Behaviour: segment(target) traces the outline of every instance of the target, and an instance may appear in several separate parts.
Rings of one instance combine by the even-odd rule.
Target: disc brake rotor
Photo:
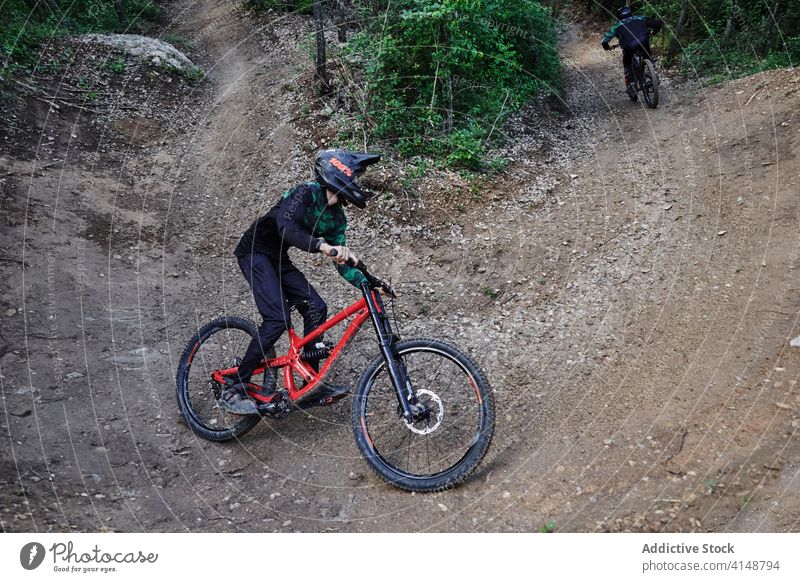
[[[441,425],[444,415],[444,409],[440,398],[432,391],[425,389],[416,390],[416,396],[419,402],[425,405],[428,410],[425,420],[421,421],[414,421],[404,420],[408,429],[415,433],[424,435],[432,433]],[[435,422],[430,424],[431,417],[435,417]]]

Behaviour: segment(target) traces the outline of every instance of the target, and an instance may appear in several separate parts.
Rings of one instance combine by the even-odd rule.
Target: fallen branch
[[[51,340],[67,340],[78,339],[78,335],[66,336],[50,336],[46,334],[38,333],[29,333],[28,336],[33,338]]]
[[[746,103],[745,106],[749,105],[749,104],[756,96],[761,90],[763,87],[764,86],[760,87],[755,91],[755,92],[749,99]]]
[[[100,115],[102,112],[97,110],[88,108],[68,102],[59,99],[59,102],[68,107],[78,109]]]
[[[687,436],[688,432],[686,429],[682,429],[680,439],[678,450],[674,453],[670,454],[665,460],[665,463],[668,462],[677,455],[680,454],[684,446],[686,436]]]
[[[65,161],[65,159],[58,159],[60,160],[55,160],[46,164],[36,167],[36,171],[47,168]]]
[[[32,94],[30,96],[37,100],[41,101],[50,105],[53,109],[60,110],[61,107],[57,104],[52,101],[42,97]]]
[[[21,86],[33,91],[38,91],[39,89],[38,88],[28,84],[22,82],[18,80],[15,80],[15,83]]]

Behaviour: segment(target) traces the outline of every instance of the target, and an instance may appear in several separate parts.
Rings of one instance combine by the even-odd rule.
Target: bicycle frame
[[[284,386],[290,400],[294,402],[300,400],[317,386],[348,344],[372,315],[381,344],[390,348],[394,337],[384,337],[391,334],[391,329],[383,321],[383,305],[377,293],[367,288],[363,288],[363,297],[329,319],[307,336],[299,337],[292,326],[288,329],[289,349],[286,355],[264,361],[253,373],[254,377],[261,374],[268,368],[278,369],[283,368]],[[323,335],[327,331],[354,315],[353,321],[349,325],[320,370],[316,372],[302,360],[303,348]],[[223,376],[235,373],[237,368],[233,367],[214,371],[211,375],[215,381],[223,383]],[[272,402],[280,393],[275,393],[265,396],[248,390],[250,396],[256,401],[266,403]],[[297,388],[294,376],[295,371],[306,383],[302,388]]]
[[[255,374],[259,374],[266,368],[283,368],[284,386],[291,401],[296,401],[315,388],[341,354],[346,346],[355,336],[370,316],[366,299],[363,297],[328,320],[306,337],[299,337],[291,326],[288,330],[290,345],[287,355],[268,360],[263,367],[256,370]],[[355,316],[336,345],[320,370],[316,372],[301,360],[304,347],[318,338],[326,332],[351,316]],[[306,382],[305,386],[299,389],[295,386],[294,371]],[[257,394],[252,395],[258,399]]]
[[[368,274],[362,263],[356,265],[369,280],[361,284],[362,298],[341,311],[305,337],[298,336],[291,325],[288,330],[290,347],[287,355],[263,361],[252,375],[259,375],[269,368],[276,369],[283,368],[285,391],[277,391],[265,396],[249,390],[248,395],[258,402],[268,404],[287,395],[291,402],[297,402],[316,388],[347,345],[355,336],[367,320],[371,318],[388,373],[396,392],[399,409],[407,421],[427,412],[425,407],[419,405],[404,365],[397,352],[395,343],[400,339],[393,331],[377,287],[382,287],[393,293],[388,286]],[[316,373],[302,358],[303,348],[349,317],[355,317],[327,358],[323,367]],[[235,374],[237,367],[213,371],[211,376],[214,381],[224,384],[224,376]],[[297,389],[294,378],[295,371],[307,383],[301,388]],[[370,278],[376,285],[370,286]]]
[[[631,60],[631,68],[633,72],[636,89],[641,91],[643,84],[644,70],[644,60],[646,57],[646,53],[641,49],[637,49]]]

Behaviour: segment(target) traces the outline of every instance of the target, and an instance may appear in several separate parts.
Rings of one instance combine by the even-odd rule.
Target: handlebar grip
[[[347,264],[353,267],[358,267],[360,263],[361,262],[353,261],[352,259],[348,259]],[[338,250],[334,248],[330,250],[329,257],[332,258],[338,256]]]

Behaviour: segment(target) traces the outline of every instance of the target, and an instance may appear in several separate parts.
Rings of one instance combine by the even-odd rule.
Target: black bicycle
[[[629,92],[629,97],[633,103],[638,100],[638,93],[641,92],[645,103],[649,108],[654,109],[658,107],[659,101],[659,87],[660,81],[655,64],[646,51],[640,46],[633,52],[631,63],[632,82],[633,92]],[[610,45],[612,49],[620,47],[617,43],[616,45]]]

